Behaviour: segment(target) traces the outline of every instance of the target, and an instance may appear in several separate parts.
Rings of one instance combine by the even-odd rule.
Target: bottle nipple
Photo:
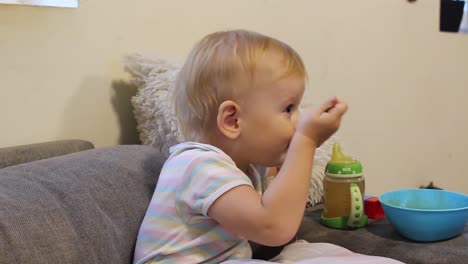
[[[337,177],[357,177],[362,176],[362,164],[358,161],[349,156],[344,155],[341,150],[341,148],[339,144],[336,143],[333,145],[331,159],[327,164],[325,169],[325,173],[332,176]]]
[[[346,164],[356,162],[352,157],[344,155],[341,150],[341,146],[339,144],[335,143],[333,146],[331,160],[329,161],[333,163],[337,163]]]

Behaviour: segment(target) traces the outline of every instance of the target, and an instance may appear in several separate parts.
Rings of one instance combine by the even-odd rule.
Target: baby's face
[[[248,162],[258,164],[265,166],[276,166],[281,165],[284,160],[290,142],[295,131],[296,123],[299,117],[298,107],[304,92],[305,80],[303,76],[292,75],[278,79],[283,73],[283,69],[275,58],[271,58],[272,61],[265,61],[259,65],[259,68],[255,75],[255,82],[247,97],[246,95],[241,106],[243,117],[242,121],[243,123],[241,135],[241,139],[245,145],[246,152],[243,154],[248,158]]]

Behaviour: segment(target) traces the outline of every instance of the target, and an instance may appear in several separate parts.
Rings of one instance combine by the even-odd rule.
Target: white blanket
[[[310,243],[303,240],[300,240],[296,242],[286,246],[279,255],[268,261],[251,259],[247,260],[231,260],[222,263],[225,264],[255,264],[278,263],[310,264],[368,264],[401,264],[402,262],[393,259],[375,256],[372,256],[355,253],[345,248],[329,243]]]

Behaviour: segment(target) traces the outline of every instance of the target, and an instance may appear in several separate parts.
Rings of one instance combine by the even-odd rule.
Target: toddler
[[[307,109],[299,116],[298,108],[304,92],[306,72],[303,62],[295,50],[281,41],[251,31],[237,30],[210,34],[197,43],[190,53],[179,73],[174,94],[175,109],[183,134],[189,141],[173,146],[169,157],[163,167],[152,199],[140,229],[135,250],[134,263],[232,263],[256,261],[251,259],[252,254],[248,241],[270,246],[284,245],[293,239],[300,225],[307,199],[315,149],[338,129],[341,119],[347,108],[346,103],[334,97],[316,108]],[[277,257],[275,261],[288,261],[289,255],[300,256],[294,253],[298,249],[308,252],[307,259],[318,259],[318,252],[340,255],[359,255],[330,244],[313,244],[302,241],[286,247],[292,250]],[[261,193],[261,180],[252,163],[267,167],[280,167],[277,176],[265,192]]]

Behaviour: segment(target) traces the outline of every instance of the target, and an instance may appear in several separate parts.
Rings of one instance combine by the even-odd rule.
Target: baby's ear
[[[218,109],[217,120],[217,124],[218,128],[222,134],[230,139],[236,139],[240,135],[239,116],[239,112],[240,108],[238,104],[232,101],[228,100],[221,103]]]

